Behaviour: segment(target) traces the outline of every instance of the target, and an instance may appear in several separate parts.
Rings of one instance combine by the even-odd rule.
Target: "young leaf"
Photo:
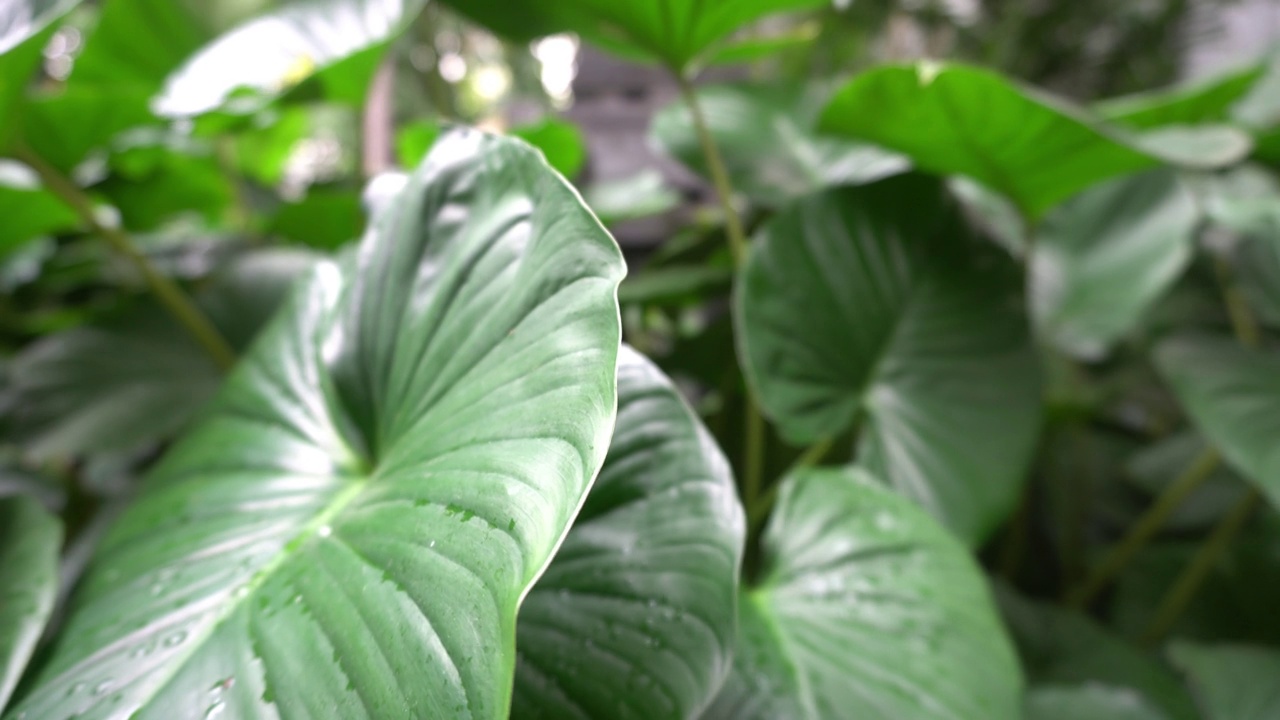
[[[956,720],[1012,720],[1020,717],[1022,678],[1013,649],[1000,624],[984,577],[965,549],[921,511],[856,470],[806,470],[786,480],[764,538],[764,578],[741,598],[738,648],[729,680],[704,719],[745,720],[856,718],[868,720],[900,720],[904,718],[950,718]]]
[[[1274,649],[1258,646],[1234,645],[1207,646],[1178,643],[1169,650],[1171,659],[1187,676],[1207,720],[1268,720],[1280,716],[1280,653]]]
[[[1033,315],[1042,332],[1059,348],[1075,356],[1097,360],[1141,319],[1145,311],[1169,289],[1190,262],[1199,216],[1194,198],[1171,171],[1155,171],[1108,182],[1085,191],[1051,213],[1039,229],[1031,266],[1031,304]]]
[[[62,529],[58,520],[50,514],[33,498],[20,495],[0,499],[0,711],[3,711],[35,648],[53,607],[57,582],[58,560],[62,538]]]
[[[905,175],[858,187],[834,190],[804,199],[774,218],[761,232],[738,287],[735,304],[745,369],[764,409],[788,440],[800,444],[837,436],[864,412],[866,425],[859,453],[868,468],[925,506],[967,542],[977,545],[1013,508],[1038,435],[1040,392],[1038,365],[1022,315],[1015,306],[1017,280],[994,250],[986,254],[965,236],[959,216],[946,199],[940,183],[919,175]]]
[[[1245,349],[1232,339],[1201,336],[1170,339],[1157,348],[1155,358],[1161,372],[1172,387],[1186,411],[1204,435],[1222,454],[1224,458],[1274,504],[1280,505],[1280,447],[1274,441],[1280,431],[1280,358],[1269,352]]]
[[[1201,136],[1187,132],[1145,140],[1101,124],[1076,107],[1021,87],[992,71],[960,65],[925,63],[908,66],[885,66],[864,72],[837,93],[822,115],[821,129],[866,141],[906,154],[918,167],[940,173],[966,175],[1011,198],[1028,218],[1034,221],[1063,200],[1100,181],[1169,162],[1211,167],[1241,159],[1236,153],[1248,151],[1248,143],[1232,132],[1227,139],[1211,128],[1214,155],[1202,158],[1186,146]]]
[[[697,418],[658,368],[634,351],[624,347],[618,367],[618,416],[614,437],[599,477],[556,558],[522,605],[517,628],[518,657],[513,718],[598,719],[696,718],[720,685],[729,666],[735,640],[736,597],[745,530],[743,513],[727,461]]]
[[[293,0],[267,14],[245,23],[207,45],[168,78],[156,105],[157,112],[172,116],[190,116],[216,109],[236,90],[248,88],[270,95],[279,94],[317,72],[360,54],[382,48],[416,17],[425,0]]]
[[[243,358],[201,422],[158,463],[140,495],[100,545],[59,644],[18,710],[34,718],[88,713],[143,717],[202,717],[213,707],[235,717],[405,717],[504,718],[510,707],[517,606],[560,544],[604,457],[613,423],[619,322],[614,294],[623,269],[620,251],[573,192],[527,145],[461,130],[444,139],[341,267],[320,265]]]
[[[1034,688],[1028,693],[1024,720],[1168,720],[1168,716],[1150,705],[1140,694],[1128,689],[1111,687],[1098,684],[1088,684],[1077,686],[1047,686]]]

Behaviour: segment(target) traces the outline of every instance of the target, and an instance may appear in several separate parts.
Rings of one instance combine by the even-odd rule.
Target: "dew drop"
[[[92,695],[99,696],[104,694],[111,689],[113,685],[113,681],[108,678],[97,684],[92,690]]]
[[[187,631],[178,631],[164,638],[163,644],[167,647],[174,647],[184,642],[187,636]]]

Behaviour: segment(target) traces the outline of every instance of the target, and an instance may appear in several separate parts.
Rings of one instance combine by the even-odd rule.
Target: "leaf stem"
[[[1079,609],[1088,606],[1127,566],[1132,559],[1164,525],[1185,499],[1208,479],[1216,468],[1220,459],[1218,453],[1212,448],[1207,448],[1184,470],[1182,474],[1161,492],[1154,503],[1139,519],[1117,545],[1112,548],[1081,585],[1069,594],[1066,601],[1068,606]]]
[[[88,228],[103,239],[118,253],[133,263],[152,292],[171,314],[205,350],[221,370],[229,369],[235,362],[235,353],[227,342],[207,318],[172,280],[158,271],[150,261],[137,247],[128,234],[119,228],[103,225],[97,218],[90,199],[77,185],[36,153],[25,147],[20,147],[14,154],[16,158],[28,165],[36,172],[46,187],[77,213]]]
[[[1141,637],[1140,642],[1148,646],[1154,645],[1168,633],[1194,597],[1199,588],[1230,543],[1244,526],[1255,509],[1261,504],[1262,498],[1256,489],[1250,489],[1246,496],[1239,501],[1214,529],[1208,539],[1200,548],[1159,605]]]
[[[834,442],[834,438],[826,438],[818,441],[805,450],[790,467],[786,472],[788,476],[801,469],[818,465],[830,450]],[[754,530],[765,520],[773,506],[782,483],[778,482],[773,484],[760,496],[752,509],[748,514],[748,524],[750,529]]]
[[[1215,258],[1215,270],[1234,333],[1241,344],[1249,348],[1257,348],[1260,342],[1260,333],[1258,324],[1233,278],[1232,273],[1226,262],[1220,258]]]

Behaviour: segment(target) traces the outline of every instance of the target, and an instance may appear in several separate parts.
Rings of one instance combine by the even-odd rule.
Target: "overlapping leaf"
[[[34,650],[51,612],[56,592],[58,562],[62,533],[60,522],[47,513],[35,499],[19,495],[0,499],[0,712],[4,708]]]
[[[613,440],[601,474],[556,558],[521,607],[517,631],[518,656],[512,717],[592,720],[596,718],[697,718],[727,673],[735,641],[736,597],[745,523],[728,464],[705,429],[661,372],[636,352],[624,349],[618,368],[618,418]]]
[[[443,141],[342,267],[319,266],[237,367],[201,423],[166,455],[147,479],[142,493],[104,540],[81,587],[61,642],[17,711],[34,718],[77,714],[169,718],[220,712],[237,717],[507,717],[514,664],[517,606],[562,540],[604,457],[613,423],[619,323],[614,295],[622,270],[621,253],[573,192],[527,145],[463,130]]]
[[[1202,709],[1206,720],[1263,720],[1280,716],[1280,652],[1268,647],[1240,645],[1205,646],[1180,643],[1173,646],[1170,651],[1171,659],[1188,677]]]
[[[739,646],[729,680],[704,718],[711,720],[823,720],[848,717],[869,720],[900,720],[904,718],[947,718],[953,720],[1013,720],[1021,717],[1022,677],[1013,650],[1000,624],[982,573],[962,546],[921,511],[856,470],[807,470],[786,480],[764,538],[764,577],[741,600]]]
[[[1016,279],[994,251],[986,254],[964,234],[963,224],[937,181],[910,175],[810,196],[780,214],[763,229],[744,272],[735,300],[746,372],[765,410],[785,437],[799,444],[840,435],[861,414],[866,420],[859,455],[870,470],[929,509],[968,542],[977,543],[1005,517],[1015,502],[1037,437],[1040,402],[1039,372],[1024,320],[1016,307]]]
[[[1140,695],[1131,690],[1095,684],[1076,686],[1048,686],[1032,689],[1027,696],[1025,720],[1167,720],[1167,716],[1152,706]]]
[[[1096,104],[1093,110],[1108,120],[1139,129],[1171,125],[1179,125],[1226,121],[1230,119],[1233,106],[1248,94],[1264,73],[1263,67],[1254,66],[1237,70],[1191,84],[1156,90],[1107,100]]]

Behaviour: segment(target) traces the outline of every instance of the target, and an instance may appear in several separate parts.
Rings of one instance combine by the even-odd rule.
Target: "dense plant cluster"
[[[586,155],[579,130],[557,118],[490,133],[427,117],[388,127],[389,52],[423,12],[426,0],[292,0],[202,16],[187,1],[108,0],[86,15],[75,0],[15,0],[0,16],[0,331],[6,354],[0,393],[0,715],[6,720],[85,718],[621,718],[969,720],[1267,720],[1280,716],[1280,629],[1272,616],[1280,563],[1280,380],[1280,63],[1263,62],[1191,85],[1077,105],[975,65],[934,61],[879,64],[852,75],[695,84],[706,63],[765,61],[795,44],[742,32],[786,13],[820,10],[824,0],[444,1],[449,10],[514,45],[557,32],[668,70],[682,96],[652,121],[651,142],[709,183],[717,202],[629,270],[608,226],[671,209],[676,199],[659,181],[574,184]],[[359,159],[322,140],[355,122],[367,144]],[[52,78],[48,64],[83,42],[69,76]]]

